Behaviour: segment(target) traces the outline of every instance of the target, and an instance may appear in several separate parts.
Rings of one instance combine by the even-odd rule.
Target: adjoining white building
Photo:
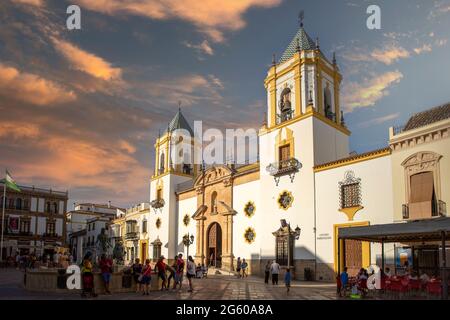
[[[193,132],[180,110],[171,122],[166,133],[157,139],[155,145],[155,170],[151,180],[150,203],[153,209],[148,215],[148,239],[154,259],[163,254],[170,259],[179,252],[187,253],[188,247],[182,242],[186,235],[194,235],[194,241],[189,247],[189,254],[195,257],[196,262],[209,264],[225,270],[234,270],[237,257],[248,260],[251,274],[263,274],[267,260],[277,260],[283,267],[294,266],[296,278],[303,278],[308,268],[316,280],[334,280],[338,264],[344,257],[352,275],[360,268],[377,263],[380,257],[378,245],[357,241],[338,242],[340,228],[393,223],[446,215],[445,203],[450,201],[450,104],[413,116],[402,133],[392,131],[389,144],[386,148],[358,155],[349,155],[350,130],[346,127],[341,111],[340,96],[341,75],[335,59],[329,61],[301,26],[278,63],[274,62],[264,82],[267,90],[267,118],[259,133],[259,162],[244,166],[216,165],[203,169],[193,164],[175,165],[172,156],[182,157],[184,152],[179,143],[178,128]],[[385,251],[387,262],[393,264],[403,244],[386,246]],[[405,207],[409,209],[409,215],[401,214]]]
[[[67,225],[67,233],[69,237],[72,232],[76,232],[87,228],[87,221],[94,218],[99,217],[106,217],[110,219],[114,219],[119,213],[124,213],[125,209],[124,209],[111,205],[110,201],[106,204],[83,203],[77,204],[74,203],[74,209],[66,213]]]
[[[111,226],[113,235],[114,244],[120,239],[123,244],[125,252],[124,261],[125,265],[133,263],[136,258],[138,258],[143,261],[150,257],[149,246],[149,241],[148,222],[150,215],[150,206],[148,202],[140,203],[127,208],[125,213],[118,215]]]
[[[74,210],[70,211],[65,214],[67,221],[66,220],[67,230],[67,242],[68,242],[75,261],[81,261],[84,255],[87,251],[96,252],[95,242],[102,229],[105,228],[109,236],[111,236],[112,232],[109,227],[112,221],[120,214],[124,214],[125,210],[121,208],[111,205],[111,201],[106,204],[82,203],[78,204],[74,204]],[[112,240],[112,245],[114,244]]]

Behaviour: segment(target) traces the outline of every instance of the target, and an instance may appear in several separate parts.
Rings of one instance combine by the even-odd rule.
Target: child
[[[286,271],[285,277],[284,279],[287,290],[287,294],[288,294],[290,290],[291,280],[291,275],[289,267]]]
[[[343,295],[345,298],[346,294],[346,290],[348,285],[348,278],[347,267],[344,267],[343,273],[342,271],[340,278],[341,282],[341,290],[340,294],[341,298]]]

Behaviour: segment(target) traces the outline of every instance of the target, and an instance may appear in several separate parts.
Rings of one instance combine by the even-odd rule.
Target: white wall
[[[195,196],[190,198],[179,201],[178,216],[178,237],[176,243],[178,252],[183,252],[184,255],[186,255],[186,248],[182,242],[183,237],[185,234],[194,235],[194,240],[193,244],[189,248],[189,255],[194,257],[196,253],[197,237],[196,220],[192,219],[192,215],[194,214],[197,209],[197,197]],[[190,219],[188,226],[185,226],[183,220],[186,214],[189,215]],[[173,258],[172,256],[168,258]]]
[[[233,251],[235,258],[239,257],[247,259],[259,259],[260,255],[260,247],[267,236],[263,234],[261,224],[265,223],[266,212],[261,204],[260,193],[260,181],[259,180],[239,185],[233,187],[233,207],[238,213],[233,218]],[[244,238],[245,230],[250,227],[255,230],[256,236],[255,241],[251,244],[247,243]],[[245,215],[244,208],[249,201],[252,201],[255,205],[256,211],[252,217],[248,217]]]
[[[391,160],[389,156],[379,158],[316,173],[316,204],[317,236],[324,239],[317,239],[317,244],[318,262],[329,263],[334,263],[334,225],[341,224],[350,223],[346,215],[338,211],[340,207],[339,198],[339,182],[345,180],[345,175],[347,171],[353,171],[356,178],[361,178],[362,205],[364,209],[358,212],[354,218],[354,222],[364,222],[368,221],[371,225],[393,223],[393,217],[392,205],[393,197],[391,165]],[[378,246],[372,245],[371,252],[372,263],[375,262],[376,254],[380,252]],[[393,254],[393,248],[390,246],[386,246],[386,255]]]

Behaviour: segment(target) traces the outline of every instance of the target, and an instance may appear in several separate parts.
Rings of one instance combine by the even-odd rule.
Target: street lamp
[[[187,248],[187,259],[189,256],[189,247],[192,243],[193,245],[194,239],[194,235],[189,235],[189,233],[183,236],[183,243]]]
[[[301,229],[297,226],[294,231],[291,232],[290,222],[288,225],[288,264],[287,268],[290,269],[290,262],[291,256],[290,258],[291,250],[291,245],[290,241],[292,236],[294,239],[294,240],[298,240],[300,236],[301,232]],[[294,243],[295,245],[295,242]]]

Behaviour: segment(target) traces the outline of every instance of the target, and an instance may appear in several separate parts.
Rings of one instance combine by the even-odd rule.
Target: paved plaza
[[[234,276],[222,275],[210,275],[207,279],[194,279],[194,292],[189,293],[187,280],[186,279],[181,290],[155,291],[150,292],[150,296],[145,296],[135,293],[124,293],[109,295],[100,295],[96,298],[91,299],[108,300],[112,299],[123,300],[236,300],[283,300],[287,299],[298,300],[329,300],[336,299],[336,287],[334,283],[321,283],[301,282],[293,281],[290,294],[286,294],[286,290],[283,285],[273,286],[272,284],[266,285],[262,278],[250,277],[243,279],[238,279]],[[34,300],[39,299],[82,299],[78,293],[43,293],[29,292],[22,288],[23,273],[14,269],[2,269],[0,272],[0,300],[9,299],[30,299]]]

